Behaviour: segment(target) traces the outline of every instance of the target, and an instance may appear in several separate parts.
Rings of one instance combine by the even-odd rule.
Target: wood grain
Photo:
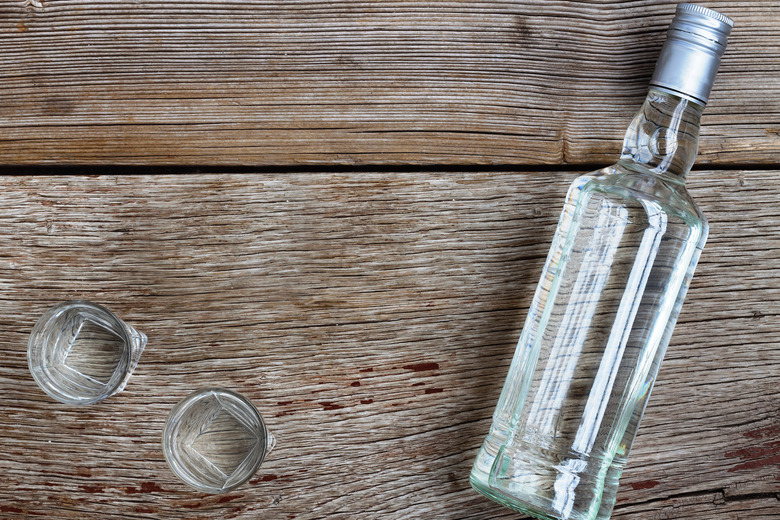
[[[54,515],[58,518],[177,519],[234,518],[300,519],[343,518],[505,519],[521,517],[477,495],[468,487],[468,470],[486,432],[568,185],[575,174],[538,172],[344,173],[327,174],[58,177],[3,177],[0,204],[0,442],[4,482],[0,489],[0,517],[16,519]],[[711,234],[623,479],[615,518],[646,519],[778,518],[780,489],[780,351],[777,340],[780,329],[780,212],[780,171],[694,171],[688,183],[711,223]],[[36,387],[27,369],[26,340],[36,319],[49,306],[76,297],[104,303],[150,339],[126,391],[92,407],[71,408],[52,401]],[[228,494],[211,496],[189,491],[170,473],[161,454],[160,433],[171,406],[194,389],[217,384],[243,393],[257,405],[279,443],[250,483]]]
[[[608,163],[618,153],[624,130],[640,104],[676,3],[671,1],[567,1],[543,2],[439,0],[434,2],[275,0],[231,1],[213,0],[155,1],[9,0],[0,3],[0,164],[265,165],[342,164],[494,164],[543,165]],[[776,1],[704,2],[736,19],[736,25],[704,122],[699,163],[723,165],[774,164],[780,152],[780,8]]]

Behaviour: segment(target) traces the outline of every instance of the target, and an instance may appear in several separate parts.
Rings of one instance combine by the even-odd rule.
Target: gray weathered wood
[[[382,518],[470,519],[521,518],[471,491],[467,480],[471,462],[484,436],[572,173],[385,173],[375,174],[204,175],[143,177],[2,177],[0,204],[0,453],[4,474],[0,505],[1,518],[253,519]],[[694,171],[688,184],[711,221],[711,234],[622,482],[615,518],[646,519],[778,518],[780,435],[779,277],[780,247],[780,171]],[[27,369],[26,344],[31,326],[48,306],[74,297],[102,302],[149,336],[149,343],[125,392],[91,407],[70,408],[53,401],[37,388]],[[242,392],[258,406],[279,442],[251,483],[225,495],[210,496],[189,491],[168,471],[160,447],[160,432],[170,408],[193,389],[216,384]]]
[[[607,163],[618,153],[623,132],[641,102],[676,2],[622,1],[581,2],[453,1],[418,2],[342,0],[338,2],[189,0],[184,2],[53,0],[7,0],[0,3],[0,164],[300,165],[305,164],[509,164],[542,165]],[[725,165],[775,164],[780,150],[780,10],[777,1],[704,2],[734,17],[737,23],[703,124],[700,162]]]

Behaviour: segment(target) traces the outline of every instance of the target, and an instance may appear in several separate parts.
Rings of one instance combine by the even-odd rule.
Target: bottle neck
[[[694,101],[680,97],[663,89],[651,87],[643,104],[626,132],[619,164],[630,170],[652,173],[663,176],[673,181],[684,183],[687,174],[694,163],[698,149],[698,140],[701,114],[704,106]]]

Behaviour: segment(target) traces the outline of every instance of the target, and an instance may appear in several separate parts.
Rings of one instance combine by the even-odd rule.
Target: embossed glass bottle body
[[[685,178],[696,157],[699,121],[703,105],[662,89],[652,88],[627,133],[619,163],[576,179],[570,188],[561,218],[487,437],[472,468],[471,483],[478,491],[508,506],[543,519],[588,520],[608,518],[614,503],[619,477],[708,232],[707,222],[685,189]]]

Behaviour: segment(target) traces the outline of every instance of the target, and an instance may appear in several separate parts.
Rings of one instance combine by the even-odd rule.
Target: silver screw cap
[[[720,64],[720,59],[727,45],[727,38],[734,24],[731,19],[713,10],[694,4],[683,3],[678,5],[675,16],[669,28],[666,41],[662,49],[651,81],[651,85],[670,90],[686,98],[706,104]]]

